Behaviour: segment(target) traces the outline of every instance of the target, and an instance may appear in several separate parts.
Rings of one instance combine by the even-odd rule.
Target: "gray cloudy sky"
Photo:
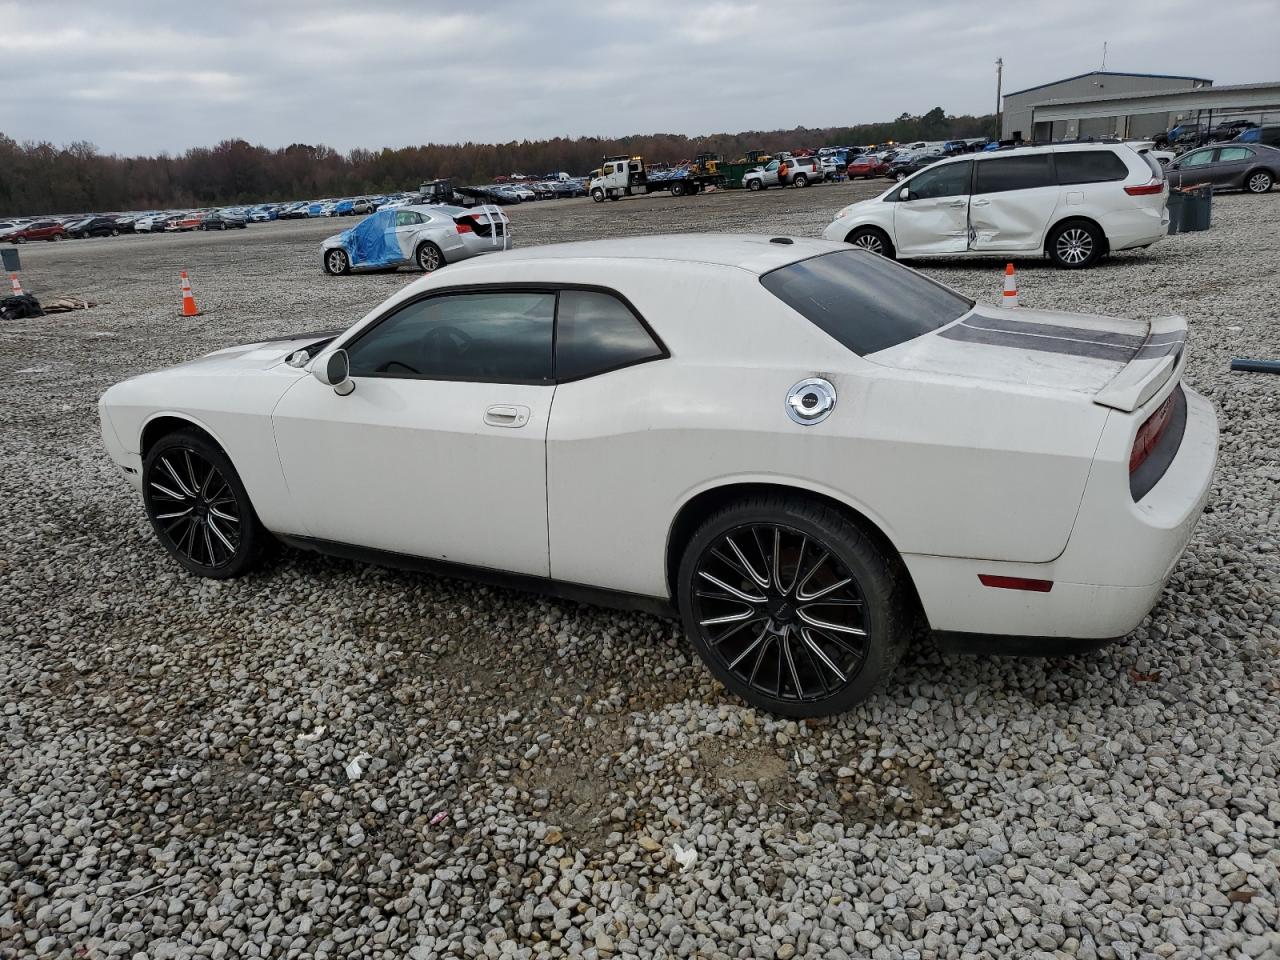
[[[0,0],[0,30],[7,53],[31,69],[7,71],[0,93],[0,131],[18,140],[91,141],[107,152],[174,152],[236,136],[271,146],[323,142],[339,149],[464,140],[490,141],[568,135],[674,132],[687,134],[870,122],[940,106],[952,113],[988,113],[994,106],[994,59],[1004,57],[1006,92],[1097,68],[1106,39],[1109,70],[1204,75],[1219,84],[1277,79],[1280,36],[1276,0],[1220,0],[1208,9],[1202,0],[1024,0],[1010,3],[967,0],[550,0],[447,2],[420,0],[202,0]]]

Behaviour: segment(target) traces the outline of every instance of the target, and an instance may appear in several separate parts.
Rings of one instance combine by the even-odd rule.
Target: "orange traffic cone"
[[[1017,286],[1014,265],[1009,262],[1006,267],[1002,301],[1002,305],[1006,307],[1018,307],[1018,299]]]
[[[187,272],[184,269],[181,274],[182,308],[182,316],[186,317],[199,316],[200,312],[195,302]]]
[[[21,296],[24,292],[16,272],[10,274],[11,288],[13,296]]]

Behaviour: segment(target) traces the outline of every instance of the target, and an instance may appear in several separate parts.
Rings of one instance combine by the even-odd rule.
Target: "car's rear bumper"
[[[1128,453],[1132,443],[1132,420],[1115,413],[1116,429],[1104,429],[1099,450],[1067,547],[1058,558],[1047,563],[1016,563],[907,554],[903,556],[933,631],[1005,638],[1015,652],[1032,652],[1037,637],[1047,652],[1061,652],[1061,647],[1048,642],[1078,639],[1086,643],[1124,636],[1136,627],[1158,601],[1166,581],[1189,540],[1210,493],[1217,452],[1218,431],[1214,410],[1207,400],[1184,386],[1188,414],[1182,442],[1168,469],[1146,496],[1136,503],[1128,496]],[[1045,592],[985,586],[979,575],[1048,581],[1053,585]]]
[[[1169,216],[1166,204],[1162,201],[1158,206],[1133,204],[1106,214],[1099,218],[1109,246],[1111,252],[1149,246],[1168,234]]]

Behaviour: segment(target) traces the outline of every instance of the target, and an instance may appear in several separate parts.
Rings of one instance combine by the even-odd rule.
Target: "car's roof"
[[[553,260],[678,261],[739,268],[759,275],[802,259],[849,248],[833,241],[802,238],[772,238],[766,235],[699,234],[695,233],[595,240],[542,245],[516,249],[460,263],[451,268],[506,264],[517,262]],[[774,239],[786,239],[786,243],[774,242]]]
[[[427,214],[441,214],[447,217],[451,217],[468,212],[465,208],[453,205],[441,204],[409,204],[399,209],[410,210]]]

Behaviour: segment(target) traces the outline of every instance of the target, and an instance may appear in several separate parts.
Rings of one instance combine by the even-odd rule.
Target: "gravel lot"
[[[347,324],[416,274],[331,278],[320,273],[318,241],[335,223],[279,222],[229,234],[107,239],[23,247],[28,289],[95,299],[95,310],[0,327],[0,370],[10,390],[0,412],[0,531],[3,776],[0,780],[0,958],[616,956],[838,958],[1280,956],[1280,664],[1280,378],[1227,372],[1230,356],[1276,356],[1280,271],[1280,195],[1217,197],[1212,232],[1175,237],[1080,275],[1028,261],[1019,272],[1022,304],[1143,316],[1183,311],[1193,327],[1188,380],[1219,407],[1222,455],[1211,505],[1157,609],[1124,643],[1068,661],[942,657],[928,645],[909,653],[888,693],[834,722],[783,722],[733,702],[696,662],[674,623],[288,552],[261,574],[225,584],[185,576],[153,539],[140,502],[99,448],[95,400],[112,381],[240,341]],[[817,235],[837,206],[881,188],[859,184],[691,198],[545,202],[511,210],[518,243],[696,229]],[[926,270],[972,295],[997,300],[1003,263],[952,263]],[[204,317],[178,319],[178,269],[188,268]]]

